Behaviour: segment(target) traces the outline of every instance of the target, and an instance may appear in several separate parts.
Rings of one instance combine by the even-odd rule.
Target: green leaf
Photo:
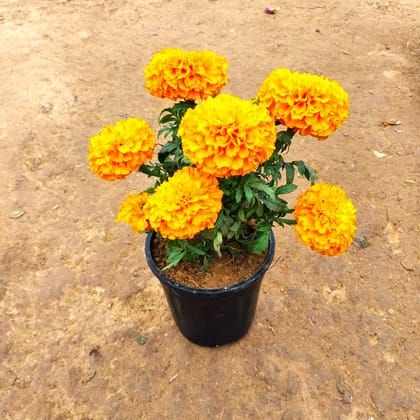
[[[177,243],[182,241],[170,240],[168,240],[167,245],[167,249],[168,253],[167,258],[167,262],[168,264],[161,270],[166,270],[178,264],[183,258],[186,252],[185,249],[181,248]]]
[[[173,122],[177,119],[172,114],[168,114],[160,118],[159,123],[163,125],[164,124],[171,122]]]
[[[287,128],[287,130],[285,131],[280,131],[277,133],[276,150],[279,152],[284,152],[288,150],[290,148],[293,136],[295,135],[295,131],[293,129]]]
[[[284,204],[278,201],[274,201],[270,199],[263,199],[262,201],[265,206],[270,210],[274,212],[276,212],[280,211],[284,208]]]
[[[253,203],[254,199],[254,197],[251,188],[247,185],[244,186],[244,191],[246,199],[247,202],[251,204]]]
[[[305,165],[303,161],[294,161],[293,163],[298,169],[298,171],[300,175],[304,176],[305,170]]]
[[[253,235],[253,239],[240,241],[240,243],[250,251],[250,252],[258,254],[264,252],[268,248],[270,236],[270,226],[263,225],[257,228]]]
[[[163,153],[163,154],[172,152],[172,151],[176,150],[179,145],[172,141],[171,141],[167,143],[160,149],[159,153]]]
[[[286,184],[282,186],[278,188],[277,187],[276,193],[279,194],[287,194],[292,192],[297,189],[297,185],[293,184]]]
[[[167,107],[169,108],[165,108],[160,112],[159,116],[159,120],[164,114],[168,113],[172,114],[172,107]]]
[[[182,166],[192,166],[192,164],[187,157],[183,156],[179,161],[180,162]]]
[[[306,179],[311,182],[311,185],[315,184],[316,178],[315,174],[312,168],[304,162],[302,161],[293,161],[292,164],[296,166],[298,169],[300,175],[305,176]]]
[[[230,230],[233,234],[234,235],[238,235],[240,231],[241,227],[244,224],[240,221],[236,221],[230,228]]]
[[[196,256],[202,256],[206,254],[207,253],[200,248],[194,245],[189,242],[186,242],[187,250],[190,253],[195,255]],[[194,261],[196,258],[193,257]]]
[[[241,187],[238,187],[235,192],[235,199],[236,203],[240,203],[243,197],[243,191]]]
[[[311,183],[312,186],[316,181],[316,177],[315,173],[312,168],[305,164],[306,170],[305,172],[305,176]]]
[[[264,207],[261,203],[260,201],[257,202],[257,206],[256,213],[257,217],[261,218],[264,214]]]
[[[292,219],[287,219],[282,218],[278,219],[278,222],[283,224],[290,225],[295,225],[297,223],[296,220]]]
[[[286,176],[286,183],[288,184],[292,184],[294,179],[295,171],[293,164],[289,163],[287,163],[285,164]]]
[[[254,184],[253,187],[254,189],[265,192],[270,198],[275,199],[275,191],[266,184],[264,182],[260,181],[260,182]]]

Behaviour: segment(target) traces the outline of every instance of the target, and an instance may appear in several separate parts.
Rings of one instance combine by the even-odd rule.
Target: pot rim
[[[275,251],[275,239],[273,231],[271,229],[268,251],[266,257],[261,265],[256,272],[255,272],[249,277],[235,284],[226,287],[205,289],[193,288],[179,283],[173,280],[162,271],[159,268],[156,264],[152,256],[151,249],[152,241],[155,235],[156,237],[156,232],[148,232],[145,243],[145,248],[146,260],[154,275],[160,280],[171,287],[187,293],[205,296],[231,293],[235,293],[247,287],[258,278],[265,274],[273,260]]]

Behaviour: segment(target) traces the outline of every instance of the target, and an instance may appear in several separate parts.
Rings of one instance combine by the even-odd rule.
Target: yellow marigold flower
[[[156,142],[156,137],[152,129],[144,119],[130,118],[117,122],[114,126],[108,125],[103,128],[100,133],[90,138],[89,153],[88,159],[91,170],[99,177],[105,180],[110,181],[124,178],[132,172],[137,170],[148,160],[153,156],[153,152]]]
[[[331,81],[325,77],[305,73],[293,72],[288,69],[281,68],[274,71],[265,79],[258,93],[259,102],[267,108],[274,119],[278,120],[284,125],[297,131],[303,136],[310,135],[319,139],[324,140],[344,123],[349,113],[349,101],[347,92],[335,81]]]
[[[134,232],[138,234],[146,231],[150,231],[151,229],[150,225],[143,209],[143,208],[147,201],[150,196],[151,195],[145,192],[140,194],[127,194],[126,200],[122,202],[119,208],[119,211],[116,220],[118,222],[124,222],[130,225],[134,231]]]
[[[191,239],[198,233],[207,228],[212,228],[222,207],[222,199],[223,193],[219,188],[216,178],[203,173],[194,167],[184,167],[165,182],[158,186],[145,205],[144,210],[148,217],[151,227],[167,239]]]
[[[146,89],[154,96],[169,99],[173,101],[182,100],[190,100],[194,101],[218,94],[227,82],[227,69],[228,65],[225,58],[210,51],[184,51],[177,49],[166,48],[157,53],[153,54],[151,62],[144,69]]]
[[[305,245],[322,254],[332,256],[339,255],[345,252],[352,242],[356,229],[356,210],[352,202],[346,195],[345,191],[339,187],[323,183],[319,183],[314,185],[308,190],[299,196],[294,211],[294,216],[297,223],[295,227],[297,235]]]
[[[184,154],[196,167],[209,174],[222,178],[237,175],[244,175],[256,170],[259,165],[269,159],[275,148],[276,132],[274,121],[264,107],[254,104],[250,101],[240,99],[228,94],[223,94],[213,98],[208,98],[194,108],[187,111],[180,124],[178,133],[181,138]]]

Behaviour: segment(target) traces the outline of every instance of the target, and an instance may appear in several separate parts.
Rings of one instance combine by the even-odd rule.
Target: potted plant
[[[278,69],[269,74],[251,101],[220,92],[227,82],[227,63],[225,58],[209,51],[184,51],[177,49],[165,49],[153,55],[144,72],[146,88],[154,96],[171,100],[174,104],[160,112],[158,137],[163,140],[155,156],[156,136],[150,125],[143,119],[131,118],[107,126],[89,140],[89,162],[91,170],[100,178],[110,181],[125,178],[135,170],[155,179],[154,186],[127,196],[120,206],[116,221],[128,223],[136,233],[147,233],[145,250],[148,264],[163,286],[173,316],[182,333],[190,340],[200,345],[215,346],[236,340],[247,332],[253,320],[261,281],[273,258],[275,243],[272,226],[292,225],[304,244],[327,256],[341,255],[351,245],[356,229],[356,210],[344,191],[337,186],[315,182],[314,172],[303,160],[287,162],[284,158],[296,133],[324,140],[347,120],[349,106],[348,95],[338,83],[321,76]],[[311,183],[310,188],[299,196],[294,207],[290,208],[284,196],[297,188],[293,181],[298,173]],[[253,265],[252,271],[245,274],[242,269]],[[216,283],[208,284],[209,272]]]

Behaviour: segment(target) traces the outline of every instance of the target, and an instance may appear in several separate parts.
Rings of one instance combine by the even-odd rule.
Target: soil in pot
[[[227,252],[223,252],[220,258],[216,256],[213,258],[208,271],[202,271],[202,262],[190,262],[182,261],[175,267],[165,270],[165,274],[178,283],[194,288],[210,289],[226,287],[239,282],[249,277],[259,269],[265,260],[268,250],[261,254],[252,254],[245,252],[241,252],[236,255],[233,255]],[[166,258],[166,240],[156,236],[153,240],[152,251],[153,258],[157,266],[161,269],[167,265]]]

